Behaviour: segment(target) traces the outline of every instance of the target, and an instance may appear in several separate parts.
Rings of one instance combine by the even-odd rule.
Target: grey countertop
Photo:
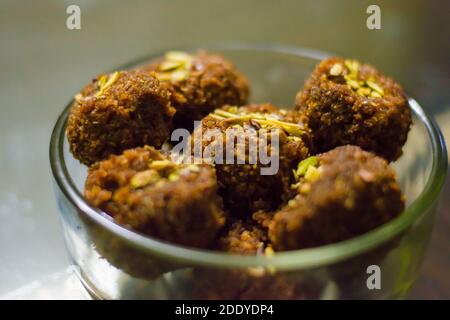
[[[377,1],[382,11],[382,29],[370,31],[366,27],[366,8],[372,1],[247,1],[52,1],[21,1],[3,0],[0,5],[0,182],[0,296],[53,274],[54,283],[58,283],[68,265],[54,199],[48,157],[48,146],[52,127],[60,111],[79,88],[96,74],[157,50],[187,45],[200,47],[208,43],[241,42],[275,42],[310,47],[371,62],[400,81],[410,94],[418,99],[428,112],[436,116],[448,140],[450,140],[450,55],[448,36],[450,29],[447,20],[450,14],[450,3],[442,1]],[[429,280],[425,271],[415,287],[426,289],[412,291],[412,297],[450,298],[450,288],[436,291],[426,285]],[[81,30],[67,30],[66,25],[66,7],[74,2],[81,7]],[[434,242],[430,248],[430,255],[439,250]]]

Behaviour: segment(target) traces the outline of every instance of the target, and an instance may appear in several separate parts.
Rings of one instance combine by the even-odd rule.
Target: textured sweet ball
[[[296,109],[302,113],[305,122],[312,131],[314,143],[316,153],[328,151],[338,146],[350,144],[359,146],[365,150],[370,151],[390,161],[396,160],[402,153],[402,148],[407,139],[407,135],[411,125],[411,114],[407,98],[400,85],[371,66],[366,64],[362,64],[355,60],[336,58],[329,58],[319,64],[307,80],[304,87],[296,96]]]
[[[258,210],[275,210],[283,201],[283,197],[293,180],[292,168],[301,160],[309,155],[308,143],[309,139],[309,132],[301,123],[297,112],[281,110],[270,104],[254,104],[242,107],[228,106],[217,110],[206,117],[202,121],[202,125],[197,128],[193,135],[194,141],[201,138],[202,156],[204,162],[208,160],[215,165],[219,187],[219,194],[224,198],[224,205],[231,215],[237,217],[250,217],[252,213]],[[226,156],[231,150],[234,156],[231,162],[227,162]],[[268,155],[267,159],[262,159],[261,154]],[[222,150],[222,154],[218,155],[216,150]],[[273,140],[278,135],[278,144]],[[195,145],[193,151],[195,156]]]
[[[168,139],[172,125],[172,120],[175,110],[170,104],[169,91],[163,87],[155,76],[147,73],[136,71],[118,71],[111,74],[102,74],[96,78],[79,93],[75,96],[75,100],[70,110],[66,132],[72,154],[83,163],[87,165],[106,158],[112,154],[119,154],[126,149],[146,145],[159,147]]]
[[[177,164],[169,160],[153,147],[145,147],[127,150],[122,155],[113,155],[109,159],[98,162],[90,167],[85,186],[85,197],[90,204],[102,210],[112,217],[117,223],[152,237],[189,247],[208,248],[214,244],[218,233],[224,224],[225,220],[222,208],[222,200],[217,194],[217,184],[214,168],[207,165]]]
[[[194,120],[199,120],[216,109],[228,104],[231,105],[241,105],[246,103],[249,95],[249,85],[247,80],[236,68],[232,63],[220,55],[202,51],[192,54],[176,51],[171,51],[166,53],[164,57],[157,59],[141,69],[148,71],[154,71],[159,79],[168,89],[171,93],[171,102],[177,111],[174,118],[175,128],[181,128],[192,129]]]
[[[299,163],[296,173],[296,182],[292,187],[297,190],[297,196],[276,213],[269,226],[269,238],[276,251],[299,249],[320,246],[348,239],[365,233],[389,221],[401,213],[404,208],[404,200],[394,172],[385,160],[356,146],[342,146],[325,153],[308,158]]]

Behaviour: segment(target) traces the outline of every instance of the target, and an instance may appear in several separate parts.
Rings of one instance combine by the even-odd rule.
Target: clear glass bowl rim
[[[133,231],[117,224],[105,213],[89,205],[77,189],[66,168],[63,149],[68,112],[73,100],[70,101],[58,118],[53,130],[50,143],[50,159],[51,169],[57,186],[69,202],[82,214],[86,215],[97,224],[108,230],[131,246],[154,256],[183,264],[209,267],[236,268],[269,267],[279,270],[294,270],[318,267],[337,262],[356,256],[382,244],[391,239],[410,226],[433,206],[438,199],[445,181],[447,172],[447,155],[445,143],[441,131],[432,118],[426,114],[418,103],[414,99],[409,98],[411,108],[425,126],[431,141],[432,153],[432,165],[430,175],[422,192],[405,210],[401,215],[387,223],[369,232],[345,241],[319,247],[276,253],[273,257],[255,256],[239,256],[211,251],[188,248],[160,241]],[[242,43],[233,44],[209,45],[200,47],[208,50],[255,51],[261,51],[293,55],[318,60],[332,55],[317,50],[280,44]],[[126,69],[160,56],[168,50],[163,50],[135,60],[117,69]],[[197,48],[181,48],[186,51],[193,51]]]

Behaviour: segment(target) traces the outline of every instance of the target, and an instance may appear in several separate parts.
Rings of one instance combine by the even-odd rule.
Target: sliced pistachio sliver
[[[237,114],[220,109],[216,109],[214,112],[214,115],[223,117],[224,118],[233,118],[240,117]]]
[[[260,127],[264,127],[264,128],[272,126],[269,122],[264,119],[258,118],[253,117],[255,116],[249,115],[244,115],[242,116],[238,116],[226,118],[222,118],[224,122],[231,124],[235,124],[240,125],[244,124],[244,122],[248,122],[254,126],[257,125]]]
[[[106,76],[102,76],[98,81],[99,89],[96,95],[94,96],[99,96],[103,94],[112,84],[118,80],[120,76],[120,72],[116,71],[108,77]]]
[[[344,63],[346,67],[349,71],[351,73],[353,69],[353,64],[351,60],[347,59],[343,61],[345,62]]]
[[[360,87],[359,83],[357,81],[350,79],[349,79],[346,81],[349,86],[354,89],[359,89]]]
[[[296,171],[298,177],[304,176],[310,166],[311,166],[315,167],[318,163],[318,158],[315,156],[311,156],[303,160],[299,163]]]
[[[285,130],[289,135],[298,137],[302,137],[304,134],[304,130],[301,126],[294,124],[286,123],[282,125],[283,130]]]
[[[302,126],[298,125],[298,124],[281,121],[277,121],[274,123],[279,123],[283,130],[290,134],[289,135],[297,137],[302,137],[305,132]]]
[[[370,95],[372,98],[381,98],[382,96],[382,95],[375,91],[372,91]]]
[[[247,116],[242,116],[244,117],[223,118],[221,120],[230,125],[232,124],[231,128],[242,128],[242,125],[247,121],[252,121],[252,118]]]
[[[168,179],[169,181],[173,182],[178,180],[180,176],[179,175],[179,174],[174,172],[174,173],[169,174]]]
[[[224,120],[224,117],[216,115],[217,114],[212,113],[208,115],[210,116],[209,117],[219,120]]]
[[[258,123],[263,127],[278,127],[286,131],[289,135],[294,136],[301,137],[304,133],[303,127],[297,124],[286,122],[278,120],[269,114],[251,113],[240,116],[236,114],[219,109],[218,109],[211,115],[221,117],[227,120],[227,122],[233,122],[241,123],[247,121],[252,121]]]
[[[151,170],[147,170],[139,172],[133,176],[130,182],[132,187],[138,189],[136,188],[141,188],[146,186],[159,180],[160,178],[159,174],[154,170],[149,169]]]
[[[278,120],[278,119],[274,117],[270,114],[256,113],[249,113],[244,116],[246,117],[251,117],[252,119],[259,120]]]
[[[165,72],[163,73],[156,73],[156,77],[161,81],[170,81],[171,79],[171,73]]]
[[[236,114],[238,111],[238,107],[236,106],[231,106],[227,108],[227,111],[230,113]]]
[[[249,121],[254,120],[254,121],[261,120],[265,120],[266,118],[261,114],[252,113],[248,114],[240,115],[219,109],[213,114],[212,115],[220,116],[224,119],[226,119],[230,122],[236,122],[241,123],[245,121]]]
[[[358,74],[359,70],[359,63],[355,60],[348,59],[344,60],[345,67],[346,66],[350,73],[351,74],[356,76]]]
[[[269,120],[282,121],[282,117],[280,115],[271,113],[265,114],[256,113],[255,115],[260,115],[262,119],[263,118]]]
[[[169,160],[154,160],[156,161],[152,161],[149,165],[150,168],[156,170],[161,170],[166,168],[170,168],[175,166],[175,164]]]
[[[187,70],[177,70],[173,72],[172,72],[170,76],[170,80],[173,82],[179,82],[187,79],[189,74]]]
[[[337,76],[341,75],[343,71],[343,66],[339,63],[335,63],[331,68],[329,72],[331,76]]]
[[[121,72],[117,71],[115,72],[111,75],[110,76],[104,86],[103,89],[108,88],[110,86],[119,79],[120,73]]]
[[[161,63],[159,66],[159,70],[165,72],[169,71],[182,67],[184,64],[184,62],[182,61],[168,60],[166,60],[162,62]]]
[[[368,80],[367,79],[366,83],[368,87],[369,87],[376,92],[382,96],[384,95],[384,90],[376,83],[372,81]]]
[[[293,136],[297,136],[299,137],[303,135],[304,131],[302,127],[300,125],[272,119],[268,120],[259,119],[255,119],[255,121],[259,122],[261,125],[265,125],[275,127],[279,127],[285,131],[289,134]]]
[[[242,121],[254,119],[256,120],[260,119],[261,120],[277,120],[276,118],[269,114],[256,113],[247,113],[243,115],[241,115],[237,114],[238,110],[236,106],[231,108],[227,109],[227,111],[222,109],[216,109],[213,114],[220,116],[224,118],[233,118],[238,119]]]
[[[225,122],[228,123],[235,123],[239,125],[241,125],[245,122],[247,121],[251,123],[257,122],[258,120],[249,115],[245,115],[245,116],[229,118],[224,119]],[[259,122],[258,123],[259,125]]]
[[[319,178],[320,174],[320,173],[319,169],[314,166],[309,166],[307,169],[307,170],[304,175],[304,177],[307,181],[311,182],[316,180]]]
[[[108,75],[103,75],[101,76],[100,76],[97,82],[97,85],[100,90],[106,83],[108,79]]]
[[[301,141],[300,137],[294,136],[288,136],[288,140],[290,141],[294,141],[296,142]]]
[[[358,94],[362,96],[369,96],[371,93],[372,92],[370,88],[364,87],[357,89],[357,94]]]

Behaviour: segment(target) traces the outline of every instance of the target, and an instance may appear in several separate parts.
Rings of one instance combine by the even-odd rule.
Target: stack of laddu
[[[269,104],[249,104],[249,83],[233,64],[220,55],[202,51],[191,53],[173,51],[141,68],[99,75],[77,95],[71,108],[66,132],[73,156],[89,167],[84,196],[88,203],[110,215],[117,223],[147,236],[182,246],[250,255],[272,255],[282,251],[314,247],[342,241],[367,232],[387,222],[404,210],[404,199],[394,172],[388,164],[400,157],[411,123],[411,114],[406,95],[398,84],[372,67],[354,60],[335,58],[326,59],[317,66],[295,98],[295,107],[288,110]],[[220,143],[227,144],[226,130],[234,130],[247,137],[236,150],[248,150],[251,139],[261,139],[260,131],[275,130],[279,133],[278,172],[270,175],[261,175],[262,163],[224,163],[184,164],[171,161],[169,136],[174,129],[183,128],[193,132],[194,120],[202,120],[201,130],[216,129],[224,136]],[[204,148],[219,141],[206,137],[202,143]],[[236,154],[248,161],[248,154]]]

